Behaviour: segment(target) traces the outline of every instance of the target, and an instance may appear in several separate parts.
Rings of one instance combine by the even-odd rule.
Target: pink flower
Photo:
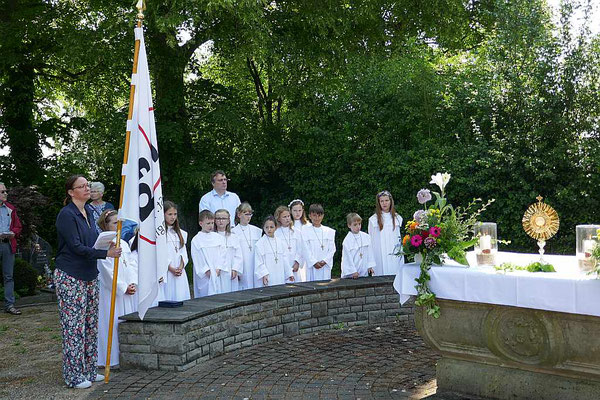
[[[411,241],[411,245],[415,247],[419,247],[422,243],[423,240],[421,236],[417,234],[417,235],[412,236]]]
[[[437,226],[436,226],[429,228],[429,234],[434,237],[439,237],[441,233],[441,229]]]
[[[428,249],[433,249],[437,244],[437,240],[433,237],[429,237],[425,239],[425,247]]]

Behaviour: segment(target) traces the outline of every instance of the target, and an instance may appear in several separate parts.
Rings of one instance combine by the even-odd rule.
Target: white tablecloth
[[[600,316],[600,279],[596,279],[595,275],[587,275],[578,271],[576,256],[545,255],[543,259],[555,267],[557,273],[532,273],[524,271],[500,272],[491,267],[476,267],[475,256],[472,251],[467,257],[471,267],[461,266],[451,260],[443,266],[433,266],[430,270],[430,287],[437,297],[443,299],[486,303],[588,315]],[[411,295],[416,295],[415,280],[420,274],[419,263],[410,263],[404,265],[395,277],[394,287],[400,295],[400,303],[405,303]],[[523,266],[538,260],[540,255],[503,252],[497,254],[497,263],[510,262]]]

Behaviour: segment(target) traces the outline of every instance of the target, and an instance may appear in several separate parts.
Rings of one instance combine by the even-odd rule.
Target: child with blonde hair
[[[275,211],[274,216],[277,222],[277,228],[275,232],[275,237],[279,240],[283,242],[286,264],[291,266],[295,282],[302,282],[302,271],[300,271],[300,267],[303,263],[302,250],[302,242],[301,235],[293,227],[289,208],[285,206],[279,206]]]
[[[215,224],[217,233],[221,235],[225,240],[225,260],[227,272],[222,272],[220,277],[221,281],[221,287],[222,293],[226,293],[239,290],[239,279],[243,271],[243,259],[240,240],[237,235],[231,231],[231,220],[229,212],[225,209],[220,209],[215,212]]]
[[[230,230],[238,236],[240,242],[243,260],[242,272],[239,283],[240,290],[255,288],[256,279],[254,274],[255,270],[254,260],[255,248],[256,243],[262,235],[262,230],[256,226],[249,224],[253,215],[253,210],[248,202],[243,202],[237,207],[236,211],[235,226]]]
[[[222,293],[220,274],[224,271],[228,272],[226,265],[225,239],[220,235],[214,232],[215,218],[214,214],[208,210],[202,210],[199,215],[199,224],[202,230],[191,240],[191,253],[194,269],[194,298],[210,295]]]
[[[341,277],[357,279],[359,277],[365,277],[374,274],[375,261],[372,252],[371,239],[369,235],[361,231],[362,223],[362,219],[357,213],[349,213],[347,216],[347,225],[350,230],[343,241],[341,268]]]
[[[110,366],[119,365],[119,344],[117,332],[119,317],[137,311],[138,307],[137,289],[138,279],[138,271],[137,258],[132,256],[130,248],[126,241],[121,240],[120,245],[122,252],[118,262],[117,284],[115,298],[115,309],[112,333],[109,333],[109,326],[111,303],[112,285],[114,273],[114,258],[98,259],[97,264],[99,272],[99,284],[100,290],[98,320],[98,354],[97,365],[106,366],[108,336],[112,334],[112,342],[110,362]],[[112,231],[117,232],[117,211],[113,209],[102,212],[98,219],[98,225],[103,232]]]

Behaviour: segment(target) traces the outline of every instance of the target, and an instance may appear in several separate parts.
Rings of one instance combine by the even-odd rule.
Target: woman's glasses
[[[76,186],[71,189],[82,189],[88,187],[86,188],[90,188],[92,186],[88,183],[85,183],[87,184],[83,184],[78,186]]]

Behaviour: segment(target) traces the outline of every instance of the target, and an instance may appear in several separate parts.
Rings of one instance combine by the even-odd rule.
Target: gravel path
[[[0,366],[0,399],[7,399],[179,399],[380,399],[399,398],[453,400],[463,397],[435,395],[435,363],[439,356],[425,345],[410,323],[398,322],[384,325],[327,331],[278,340],[226,354],[182,373],[162,371],[112,370],[110,384],[98,383],[88,390],[76,390],[65,387],[61,374],[61,344],[57,306],[52,304],[21,308],[24,314],[19,317],[0,312],[0,352],[2,359]]]

